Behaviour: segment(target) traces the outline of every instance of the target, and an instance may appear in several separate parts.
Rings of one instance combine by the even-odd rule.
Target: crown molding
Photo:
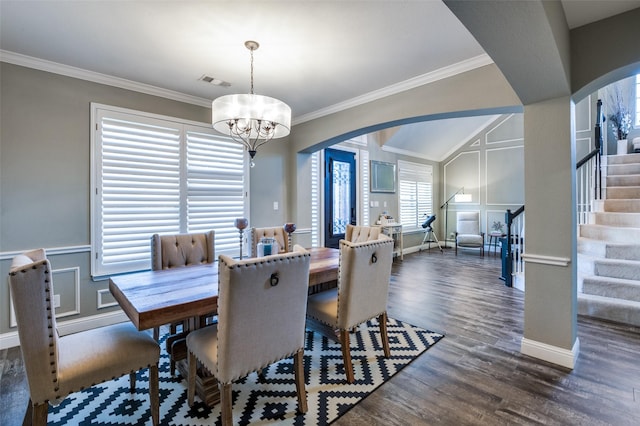
[[[488,65],[494,62],[487,54],[483,54],[439,69],[386,87],[313,112],[297,117],[292,120],[292,125],[296,125],[332,114],[389,96],[450,77]]]
[[[409,150],[383,145],[381,148],[382,151],[403,155],[435,162],[441,161],[431,157],[424,154]]]
[[[204,107],[211,107],[211,100],[149,85],[129,80],[57,63],[4,50],[0,50],[0,62],[4,62],[79,79],[120,88],[146,94]]]
[[[62,75],[160,97],[205,107],[211,107],[211,100],[129,80],[28,56],[5,50],[0,50],[0,61]],[[316,111],[292,119],[292,125],[300,124],[389,96],[484,66],[494,63],[486,53],[446,67],[386,87]]]

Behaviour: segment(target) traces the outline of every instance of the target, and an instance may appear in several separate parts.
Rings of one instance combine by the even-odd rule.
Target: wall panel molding
[[[80,314],[80,266],[56,269],[52,269],[53,285],[54,295],[60,295],[61,299],[65,296],[65,294],[56,289],[56,280],[55,276],[67,273],[73,273],[73,285],[74,289],[73,293],[74,297],[74,308],[66,311],[58,311],[56,307],[55,315],[57,320],[66,317]],[[10,328],[15,328],[17,325],[13,303],[10,303],[10,320],[9,324]]]
[[[500,206],[511,206],[525,204],[522,199],[518,200],[514,199],[500,200],[495,199],[496,195],[501,194],[512,194],[510,195],[524,194],[524,188],[512,188],[515,181],[515,174],[523,175],[524,159],[524,145],[503,147],[487,148],[485,152],[485,200],[487,205]],[[516,150],[521,150],[521,155],[514,153],[501,161],[497,160],[497,164],[492,164],[492,154],[494,159],[501,153]],[[521,181],[524,186],[523,177]],[[492,176],[492,171],[495,176]]]

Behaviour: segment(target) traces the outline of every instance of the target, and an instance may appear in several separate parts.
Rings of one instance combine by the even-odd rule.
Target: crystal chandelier
[[[253,53],[260,45],[254,41],[246,41],[245,46],[251,53],[251,82],[249,94],[239,94],[227,95],[216,98],[212,103],[212,124],[214,129],[223,134],[228,135],[235,141],[241,143],[246,147],[251,159],[251,168],[255,165],[254,158],[258,148],[273,138],[280,138],[288,135],[290,131],[291,109],[286,103],[274,98],[254,94],[253,73]]]

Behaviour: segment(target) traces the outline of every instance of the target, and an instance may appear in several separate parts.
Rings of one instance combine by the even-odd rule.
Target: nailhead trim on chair
[[[307,251],[294,251],[278,254],[271,258],[266,258],[258,263],[260,264],[282,262],[282,261],[300,257],[309,257],[312,255]],[[234,265],[230,265],[221,258],[219,258],[219,263],[231,269],[243,267],[251,267],[256,265],[255,258],[251,258],[240,261]],[[224,384],[228,384],[253,372],[262,370],[264,368],[282,359],[295,355],[300,349],[304,349],[304,346],[296,350],[285,357],[277,359],[267,363],[258,369],[244,372],[240,375],[228,383],[221,383]],[[193,354],[196,359],[206,368],[199,358]],[[210,373],[214,373],[207,369]],[[190,350],[189,353],[193,353]]]
[[[50,358],[50,365],[52,369],[51,372],[54,385],[54,391],[57,392],[59,391],[59,383],[57,377],[57,360],[55,356],[55,343],[53,339],[53,334],[55,331],[53,325],[53,319],[52,315],[54,315],[51,308],[51,300],[50,289],[49,285],[50,281],[47,277],[44,282],[48,285],[45,289],[45,300],[47,308],[47,317],[48,321],[49,337],[50,341],[49,345],[52,350],[49,354]],[[49,274],[49,270],[45,268],[44,272],[47,276]],[[36,269],[35,265],[33,269]]]
[[[288,252],[286,253],[282,253],[275,255],[273,255],[274,257],[265,258],[256,263],[254,258],[250,258],[240,261],[234,265],[230,265],[219,259],[219,263],[223,264],[231,269],[235,268],[246,267],[251,267],[257,264],[265,264],[277,262],[281,262],[285,260],[289,260],[293,258],[302,256],[306,257],[310,257],[310,253],[306,252]]]
[[[50,352],[49,352],[52,381],[54,385],[54,390],[55,392],[59,391],[59,386],[57,378],[57,363],[55,357],[55,345],[53,339],[53,334],[54,332],[53,327],[51,303],[50,290],[48,285],[46,286],[44,296],[46,305],[47,315],[49,334],[49,348],[51,348]],[[37,270],[39,266],[44,268],[44,264],[36,265],[31,266],[33,270]],[[15,276],[18,272],[16,271],[10,273],[10,275]],[[19,272],[26,273],[27,269],[21,269]],[[46,269],[43,272],[48,275],[50,270]],[[49,284],[49,279],[45,279],[45,283]]]
[[[354,250],[367,248],[373,246],[380,247],[385,244],[388,244],[393,241],[391,238],[383,238],[385,239],[371,240],[361,243],[350,243],[356,246],[351,248],[356,249]],[[342,276],[340,273],[342,266],[342,251],[340,251],[339,258],[339,264],[338,277]],[[337,303],[340,307],[340,283],[338,279],[337,294]],[[374,318],[385,312],[385,310],[360,323],[361,324]],[[314,317],[314,319],[329,326],[334,326],[334,324],[330,324]],[[339,321],[339,308],[337,312],[336,323],[340,322]],[[342,245],[344,240],[339,243]]]

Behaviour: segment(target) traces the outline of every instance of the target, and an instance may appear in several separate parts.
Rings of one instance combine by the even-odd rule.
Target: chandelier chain
[[[254,48],[250,48],[250,94],[254,94],[254,57],[253,53],[255,49]]]

